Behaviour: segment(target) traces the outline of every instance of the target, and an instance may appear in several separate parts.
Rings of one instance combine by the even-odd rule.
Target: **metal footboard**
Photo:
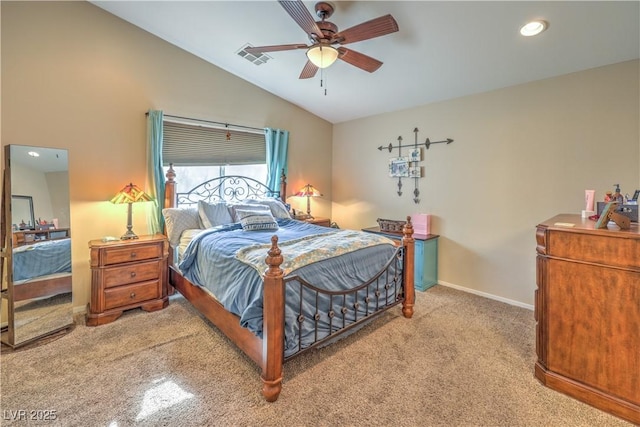
[[[284,278],[286,289],[285,295],[295,295],[299,300],[298,307],[295,313],[295,319],[297,330],[298,350],[294,353],[285,357],[285,361],[297,356],[311,349],[316,348],[359,326],[364,322],[369,321],[390,308],[404,302],[403,264],[404,247],[400,246],[383,268],[372,278],[359,286],[342,291],[330,291],[317,287],[296,275]],[[314,335],[310,343],[308,335]],[[303,336],[308,338],[303,341]]]

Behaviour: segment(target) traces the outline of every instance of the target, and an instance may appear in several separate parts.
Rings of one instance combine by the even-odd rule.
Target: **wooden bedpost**
[[[280,267],[283,261],[280,249],[277,245],[278,237],[274,235],[271,239],[272,244],[265,261],[268,266],[264,278],[263,311],[263,341],[262,364],[262,377],[263,385],[262,392],[266,400],[270,402],[276,401],[281,391],[284,357],[284,293],[283,271]]]
[[[173,208],[177,206],[176,182],[174,180],[176,176],[175,171],[171,162],[169,168],[166,174],[165,190],[164,201],[164,208]]]
[[[283,168],[282,171],[280,179],[280,200],[284,203],[286,203],[286,186],[287,188],[286,176]]]
[[[404,249],[404,296],[405,296],[402,310],[404,317],[411,318],[414,312],[415,295],[414,280],[414,269],[415,259],[414,250],[415,241],[412,236],[414,231],[411,221],[411,217],[407,215],[407,221],[403,227],[403,238],[402,238]]]
[[[177,199],[176,184],[175,180],[176,174],[172,163],[170,163],[166,175],[164,201],[163,208],[173,208],[177,207]],[[170,267],[174,265],[176,260],[174,249],[171,245],[169,245],[168,252],[168,264]],[[176,291],[170,280],[167,280],[168,286],[167,295],[173,295]],[[166,225],[163,225],[163,234],[167,235]]]

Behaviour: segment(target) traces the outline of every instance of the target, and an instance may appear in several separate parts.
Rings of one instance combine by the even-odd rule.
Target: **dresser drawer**
[[[547,248],[547,255],[555,257],[584,262],[590,262],[613,267],[640,269],[636,261],[640,258],[640,240],[621,237],[617,238],[610,234],[604,235],[584,234],[552,230],[548,235]]]
[[[139,245],[129,247],[111,248],[105,249],[103,255],[103,265],[119,264],[121,263],[137,261],[158,258],[162,258],[162,246],[157,244]]]
[[[104,270],[103,287],[107,288],[134,283],[144,281],[155,280],[159,278],[160,270],[161,268],[160,261],[151,261],[132,264],[125,264],[122,266],[108,268]]]
[[[161,296],[160,289],[160,283],[157,279],[156,281],[145,282],[105,289],[104,296],[105,309],[110,309],[118,307],[123,307],[131,304],[135,304],[144,301],[158,298]]]

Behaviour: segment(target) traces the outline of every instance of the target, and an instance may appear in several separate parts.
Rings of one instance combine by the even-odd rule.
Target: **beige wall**
[[[17,144],[69,149],[69,165],[74,293],[74,305],[77,310],[89,301],[90,279],[88,241],[108,235],[120,236],[126,229],[126,208],[108,202],[118,190],[131,181],[144,187],[146,174],[146,121],[144,113],[149,109],[158,109],[170,114],[252,126],[282,128],[290,131],[289,160],[289,194],[309,181],[323,190],[326,198],[314,204],[314,214],[329,216],[331,207],[331,124],[139,29],[86,2],[11,2],[1,1],[2,105],[2,145]],[[145,209],[134,206],[134,229],[139,235],[147,232]],[[305,201],[292,199],[295,208],[304,208]]]
[[[628,193],[640,187],[639,76],[638,60],[468,97],[335,125],[328,123],[189,54],[85,2],[5,2],[1,3],[2,68],[1,143],[69,148],[71,220],[73,238],[74,304],[77,310],[88,302],[90,289],[87,240],[121,234],[125,230],[126,210],[107,201],[127,182],[145,183],[145,111],[158,108],[166,113],[258,127],[268,126],[290,130],[289,194],[309,181],[326,195],[313,201],[313,213],[331,217],[343,227],[356,228],[375,225],[376,217],[401,218],[416,211],[433,214],[433,232],[440,234],[440,281],[522,304],[532,304],[535,285],[535,224],[559,212],[580,212],[585,188],[596,188],[598,200],[616,182]],[[432,145],[423,162],[425,176],[419,180],[421,202],[417,205],[411,201],[412,182],[405,178],[402,197],[397,196],[396,180],[387,177],[388,154],[375,148],[402,138],[412,144],[414,127],[419,127],[419,141],[455,138],[453,145]],[[134,208],[134,229],[139,235],[147,231],[144,209]],[[305,209],[305,200],[290,199],[295,208]]]
[[[623,192],[632,194],[640,185],[639,64],[636,60],[481,94],[335,125],[333,139],[333,219],[345,227],[356,228],[376,225],[377,217],[399,219],[416,212],[433,214],[433,233],[440,234],[439,277],[442,282],[527,305],[533,304],[535,284],[535,225],[558,213],[579,213],[584,207],[584,189],[595,189],[598,201],[619,182]],[[414,143],[414,127],[419,128],[419,141],[453,138],[454,143],[434,145],[424,154],[424,178],[419,179],[420,204],[412,202],[413,181],[405,178],[402,197],[397,196],[396,180],[387,176],[387,159],[398,154],[378,151],[376,147],[395,142],[400,135],[406,143]]]

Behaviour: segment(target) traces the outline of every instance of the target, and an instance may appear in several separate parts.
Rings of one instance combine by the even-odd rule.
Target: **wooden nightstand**
[[[88,308],[86,322],[87,326],[95,326],[112,322],[122,315],[123,311],[139,307],[146,311],[153,311],[165,308],[168,304],[167,286],[168,282],[168,242],[165,236],[164,235],[141,236],[137,239],[112,241],[93,240],[89,242],[92,275],[91,298]]]
[[[314,218],[310,218],[303,220],[305,221],[313,224],[328,227],[332,226],[331,225],[331,220],[328,218],[320,217],[316,217]]]

